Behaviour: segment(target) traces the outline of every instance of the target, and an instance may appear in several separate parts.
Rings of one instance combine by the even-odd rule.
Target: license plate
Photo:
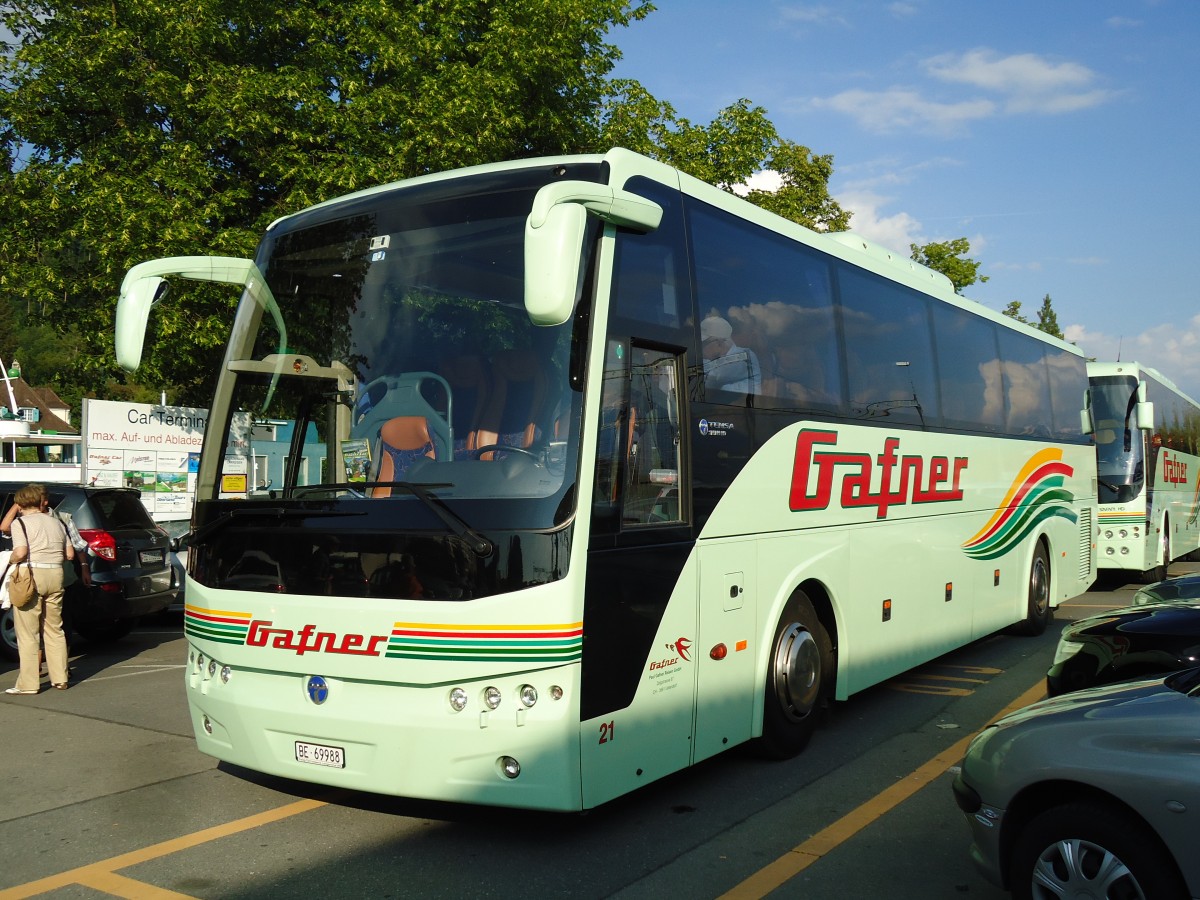
[[[164,552],[161,550],[152,550],[148,551],[139,551],[139,560],[142,565],[161,564],[164,560]]]
[[[334,746],[322,745],[295,741],[295,757],[297,761],[310,764],[339,768],[345,768],[345,754],[343,748]]]

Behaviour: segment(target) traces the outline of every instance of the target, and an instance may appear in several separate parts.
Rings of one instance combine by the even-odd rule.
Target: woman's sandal
[[[64,690],[68,689],[69,685],[68,683],[57,683],[53,684],[53,688],[60,690]]]

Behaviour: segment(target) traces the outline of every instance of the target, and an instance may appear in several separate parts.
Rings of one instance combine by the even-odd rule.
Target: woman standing
[[[12,526],[13,549],[10,559],[10,566],[30,562],[38,596],[36,602],[24,609],[13,608],[14,619],[20,662],[20,669],[16,685],[6,690],[7,694],[37,694],[40,681],[39,649],[43,642],[50,679],[54,688],[64,690],[68,687],[68,652],[62,621],[63,583],[63,559],[73,560],[75,551],[61,522],[43,510],[44,487],[39,484],[29,484],[17,491],[13,500],[20,509],[19,519]]]

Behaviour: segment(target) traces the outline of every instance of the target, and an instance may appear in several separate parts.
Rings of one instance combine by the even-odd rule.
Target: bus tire
[[[1048,554],[1044,542],[1038,541],[1031,564],[1027,588],[1026,614],[1024,619],[1017,623],[1012,629],[1014,633],[1027,636],[1036,636],[1044,633],[1053,615],[1050,604],[1051,592],[1051,578]]]
[[[816,727],[819,715],[826,703],[834,671],[834,656],[830,639],[809,598],[801,591],[796,591],[786,604],[775,631],[767,671],[762,735],[755,747],[763,757],[786,760],[799,754],[808,743]]]

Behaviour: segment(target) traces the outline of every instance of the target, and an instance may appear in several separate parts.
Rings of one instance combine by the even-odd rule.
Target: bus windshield
[[[532,325],[523,306],[523,228],[534,193],[548,178],[535,169],[370,194],[361,200],[318,208],[278,224],[262,244],[256,262],[266,281],[265,297],[243,304],[235,332],[235,355],[228,377],[233,409],[248,414],[252,423],[277,422],[291,425],[292,445],[283,483],[271,482],[276,498],[318,497],[326,487],[377,499],[407,492],[400,483],[436,484],[441,499],[509,501],[561,497],[575,477],[574,448],[566,439],[570,422],[578,420],[578,392],[571,388],[572,321],[552,328]],[[229,423],[226,456],[231,457],[247,426],[235,415]],[[552,526],[557,503],[536,525]]]
[[[1139,386],[1136,378],[1124,376],[1112,376],[1093,379],[1091,386],[1091,398],[1095,427],[1100,503],[1128,502],[1140,494],[1144,480],[1144,452],[1142,434],[1138,431],[1134,415]]]

